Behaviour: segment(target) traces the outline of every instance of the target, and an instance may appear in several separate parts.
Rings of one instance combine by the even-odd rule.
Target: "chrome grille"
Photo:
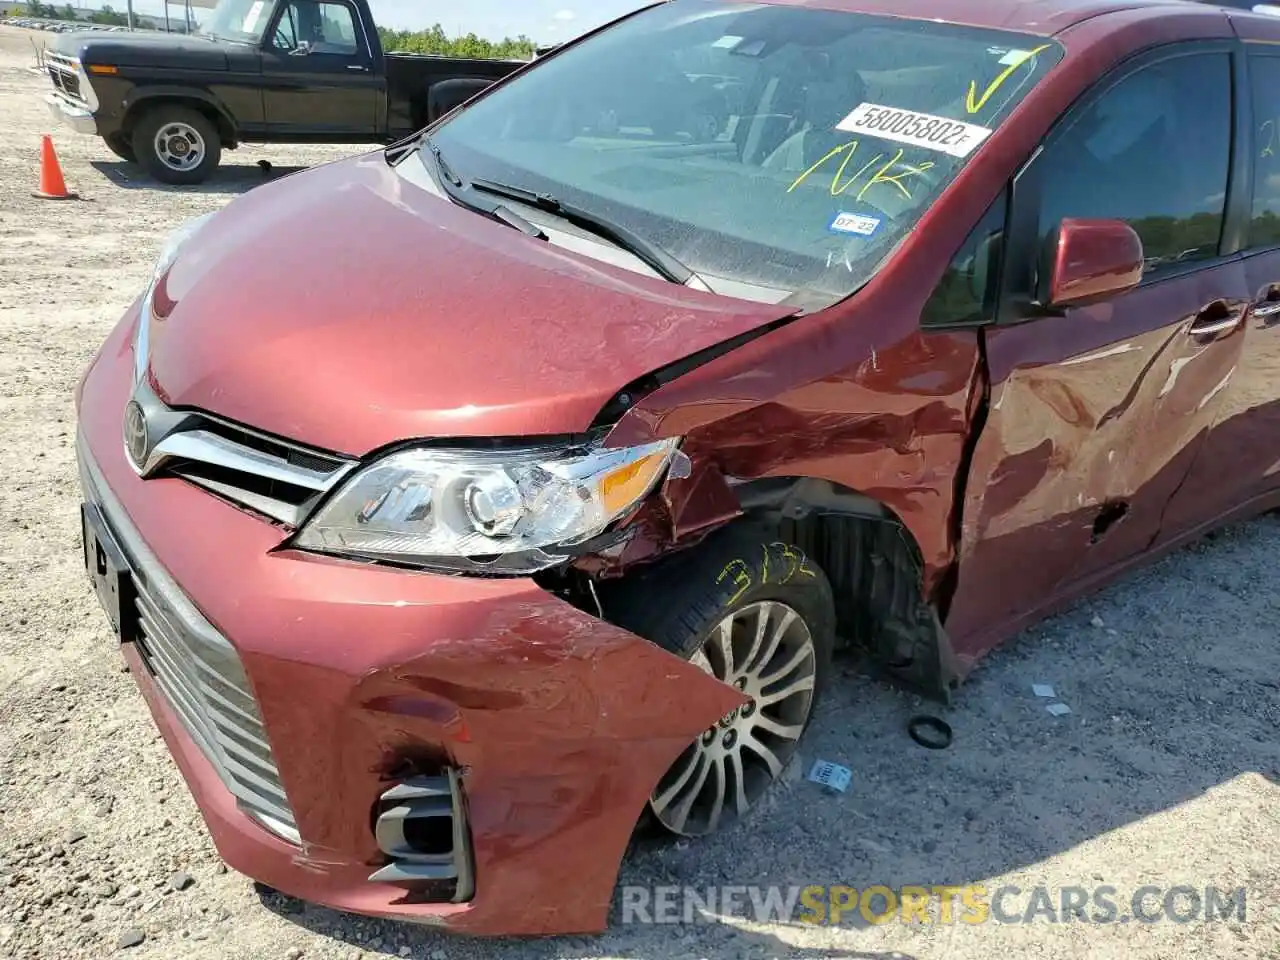
[[[47,52],[45,59],[50,78],[55,89],[77,100],[82,100],[80,88],[80,84],[75,61],[62,55]]]
[[[231,643],[204,617],[154,556],[105,484],[81,437],[77,443],[85,499],[96,505],[126,557],[132,578],[139,620],[138,649],[168,703],[242,810],[271,832],[293,844],[301,844],[295,820],[277,770],[258,707],[240,659]]]
[[[357,462],[336,455],[306,448],[198,411],[175,410],[164,405],[144,382],[135,390],[134,399],[143,409],[149,435],[149,453],[138,471],[145,477],[176,476],[203,487],[230,501],[292,527],[300,526],[322,497],[353,470]]]

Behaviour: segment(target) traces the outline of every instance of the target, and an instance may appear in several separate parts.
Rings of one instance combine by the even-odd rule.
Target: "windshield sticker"
[[[851,234],[868,237],[874,235],[881,225],[881,219],[865,215],[845,212],[840,212],[831,222],[828,229],[833,232]]]
[[[242,32],[247,33],[253,33],[265,7],[265,0],[256,0],[245,15],[242,27]]]
[[[1050,48],[1052,44],[1044,44],[1029,51],[1017,50],[1010,50],[999,62],[1006,67],[987,87],[979,97],[976,82],[971,80],[966,97],[966,109],[969,114],[977,113],[1011,76],[1025,63],[1032,62],[1039,53]]]
[[[916,164],[901,163],[904,150],[898,150],[889,161],[881,164],[886,155],[879,151],[850,175],[846,173],[859,149],[859,141],[854,140],[830,151],[797,177],[787,189],[787,193],[793,192],[810,177],[829,163],[840,157],[840,162],[834,165],[829,191],[832,197],[841,196],[862,183],[854,199],[862,201],[871,188],[878,185],[893,185],[906,200],[913,200],[913,194],[906,184],[910,177],[922,177],[936,165],[931,160]]]
[[[742,42],[744,38],[739,36],[725,35],[713,43],[712,47],[718,49],[732,49]]]
[[[1034,55],[1032,51],[1024,50],[1012,49],[1004,53],[1004,54],[998,61],[999,65],[1017,67]]]
[[[838,130],[872,136],[941,152],[960,158],[966,157],[993,132],[988,128],[929,114],[864,102],[836,126]]]

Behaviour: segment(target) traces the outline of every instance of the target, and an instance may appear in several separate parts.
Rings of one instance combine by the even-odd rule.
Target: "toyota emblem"
[[[135,401],[131,401],[126,408],[124,422],[124,437],[126,450],[135,467],[140,471],[144,469],[150,452],[147,422],[143,408]]]

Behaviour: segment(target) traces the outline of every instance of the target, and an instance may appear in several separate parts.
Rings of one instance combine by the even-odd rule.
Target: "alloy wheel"
[[[813,707],[816,672],[816,649],[807,623],[793,608],[777,600],[754,603],[727,615],[710,633],[690,662],[744,692],[751,700],[743,707],[733,710],[705,732],[678,758],[651,797],[650,809],[666,829],[684,836],[703,836],[745,814],[783,770],[795,752]]]

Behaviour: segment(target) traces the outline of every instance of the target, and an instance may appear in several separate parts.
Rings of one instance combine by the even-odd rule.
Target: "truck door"
[[[351,142],[376,138],[379,109],[386,87],[380,63],[376,63],[357,8],[345,0],[291,0],[281,5],[265,38],[263,63],[264,103],[269,134],[272,140],[306,139]]]
[[[1221,408],[1223,384],[1239,361],[1244,320],[1251,294],[1242,264],[1223,235],[1232,160],[1232,45],[1218,42],[1173,45],[1129,62],[1105,79],[1055,127],[1039,153],[1015,181],[1009,221],[1001,320],[1018,320],[1008,305],[1030,300],[1036,255],[1049,231],[1065,217],[1121,219],[1132,225],[1143,241],[1146,266],[1141,286],[1110,301],[985,330],[989,392],[986,423],[974,449],[964,502],[957,589],[945,624],[961,660],[974,658],[1004,635],[1142,554],[1158,535],[1164,513]]]

